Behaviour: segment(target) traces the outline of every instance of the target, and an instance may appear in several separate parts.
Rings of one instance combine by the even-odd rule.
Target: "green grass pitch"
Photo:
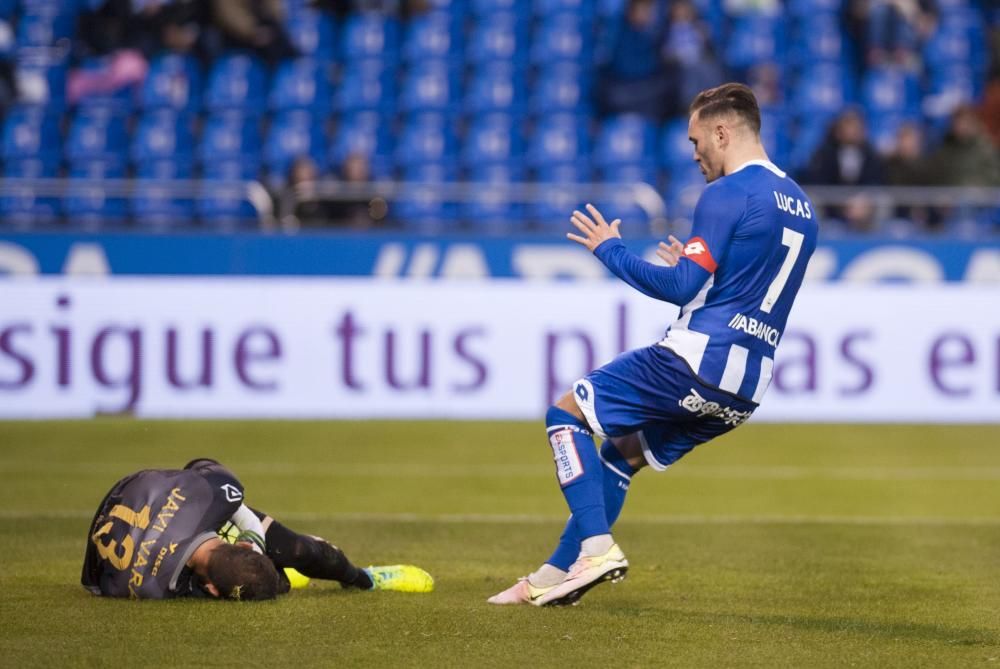
[[[633,565],[626,582],[598,587],[573,608],[491,607],[484,600],[541,562],[557,537],[565,514],[540,423],[349,422],[154,422],[105,419],[87,422],[0,423],[0,665],[11,667],[121,666],[424,667],[999,667],[1000,656],[1000,426],[748,426],[697,450],[662,475],[646,470],[637,477],[615,534]],[[137,602],[107,600],[87,595],[78,582],[88,522],[98,501],[116,478],[142,467],[176,467],[195,456],[212,456],[232,467],[247,487],[249,501],[299,530],[328,537],[360,564],[413,562],[434,573],[438,587],[429,595],[351,592],[316,582],[274,602],[241,604],[205,601]]]

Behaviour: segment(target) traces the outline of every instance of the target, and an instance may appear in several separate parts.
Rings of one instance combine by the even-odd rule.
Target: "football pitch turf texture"
[[[645,469],[635,480],[615,535],[633,565],[624,583],[596,587],[575,608],[492,607],[484,600],[542,562],[558,537],[565,516],[541,422],[159,422],[104,419],[88,422],[0,423],[0,667],[146,666],[399,667],[1000,667],[1000,426],[780,426],[751,424],[698,449],[662,475]],[[244,603],[205,601],[133,602],[92,597],[79,586],[87,524],[104,493],[121,476],[147,467],[179,467],[195,456],[215,457],[232,468],[247,488],[247,501],[300,531],[324,536],[343,548],[356,564],[418,563],[436,576],[436,590],[427,595],[351,591],[317,581],[274,602]]]

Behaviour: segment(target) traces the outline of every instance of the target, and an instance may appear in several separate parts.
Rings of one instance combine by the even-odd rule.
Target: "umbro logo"
[[[219,487],[225,494],[227,501],[232,502],[243,500],[243,494],[241,490],[235,486],[229,483],[227,483]]]
[[[684,252],[685,255],[698,255],[702,254],[706,252],[706,248],[703,243],[699,241],[694,242],[690,243],[685,247]]]

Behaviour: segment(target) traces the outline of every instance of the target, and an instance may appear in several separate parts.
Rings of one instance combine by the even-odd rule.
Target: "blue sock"
[[[582,538],[609,533],[604,503],[602,466],[591,433],[585,424],[569,413],[553,405],[546,414],[547,432],[554,456],[557,479]]]
[[[631,477],[635,472],[611,441],[607,439],[602,446],[600,456],[603,474],[602,484],[606,518],[609,529],[615,523],[622,509],[629,486]],[[579,555],[583,537],[575,521],[575,516],[571,516],[560,539],[559,544],[550,558],[546,562],[566,572]]]

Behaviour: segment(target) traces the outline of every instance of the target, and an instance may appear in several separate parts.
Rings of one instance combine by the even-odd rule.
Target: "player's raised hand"
[[[621,237],[619,230],[621,219],[615,219],[609,225],[599,210],[591,204],[587,204],[586,208],[593,218],[577,210],[572,213],[571,222],[583,235],[579,235],[572,233],[567,233],[567,238],[581,244],[591,251],[608,239]]]
[[[670,267],[676,266],[684,252],[684,244],[671,234],[669,237],[670,245],[664,242],[660,242],[656,251],[656,255],[666,263]]]

